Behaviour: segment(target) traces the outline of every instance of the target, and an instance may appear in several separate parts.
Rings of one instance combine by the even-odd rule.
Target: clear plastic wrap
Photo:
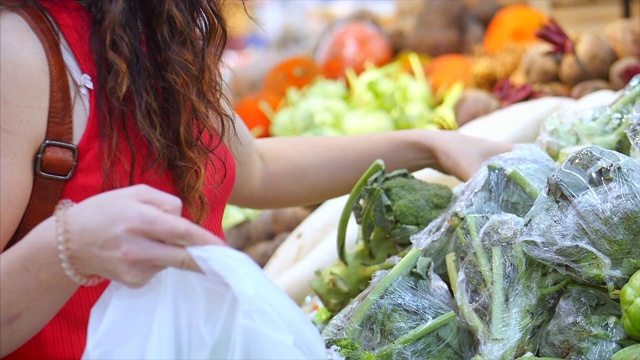
[[[631,123],[627,131],[627,135],[631,144],[630,155],[632,157],[640,160],[640,103],[636,105],[638,106],[637,113],[635,117],[631,119]]]
[[[455,252],[450,254],[447,259],[450,281],[460,315],[475,336],[474,359],[511,359],[529,352],[535,352],[537,348],[535,336],[542,323],[549,318],[553,299],[564,284],[561,274],[527,256],[522,250],[519,243],[515,241],[524,223],[522,218],[512,214],[468,215],[456,231],[458,239],[455,248]]]
[[[599,106],[594,108],[561,110],[554,113],[543,122],[536,143],[553,158],[560,163],[564,161],[570,153],[584,146],[596,145],[606,149],[615,150],[629,156],[630,150],[629,139],[626,134],[632,120],[640,117],[640,75],[636,75],[622,91],[622,96],[609,106]]]
[[[420,257],[420,250],[412,249],[392,270],[376,272],[370,286],[332,319],[322,332],[322,336],[329,345],[348,339],[359,345],[361,351],[366,352],[378,359],[460,359],[471,358],[469,333],[459,326],[455,313],[452,309],[453,301],[446,283],[433,272],[430,259]]]
[[[559,169],[549,176],[548,185],[525,217],[526,223],[518,241],[522,242],[524,251],[533,257],[582,282],[597,286],[607,286],[610,290],[619,289],[640,266],[640,161],[616,152],[595,146],[590,146],[574,152]]]
[[[624,347],[629,340],[621,324],[620,317],[620,306],[618,302],[610,299],[607,293],[588,287],[576,285],[571,285],[565,290],[556,307],[554,314],[551,319],[542,329],[540,333],[540,341],[539,356],[567,359],[574,359],[595,360],[610,359],[613,354]]]
[[[517,144],[511,152],[498,155],[488,160],[485,164],[470,180],[454,189],[454,197],[450,206],[444,214],[434,220],[422,231],[411,238],[415,247],[422,249],[424,254],[434,259],[435,272],[441,276],[447,273],[444,261],[445,255],[451,251],[455,238],[455,229],[466,215],[474,214],[479,215],[507,212],[523,217],[530,209],[538,195],[546,185],[547,176],[553,172],[557,167],[555,163],[547,154],[534,144]]]

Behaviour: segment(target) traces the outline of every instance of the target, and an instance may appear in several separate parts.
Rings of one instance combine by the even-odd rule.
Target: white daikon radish
[[[284,269],[278,276],[271,278],[281,288],[295,301],[299,304],[303,302],[306,296],[313,293],[309,283],[317,270],[331,265],[338,260],[337,243],[337,220],[335,229],[326,235],[321,241],[317,242],[315,247],[308,252],[305,257],[301,259],[288,269]],[[351,216],[346,231],[346,239],[345,246],[348,252],[355,246],[359,228],[353,216]]]
[[[346,202],[348,195],[338,197],[328,200],[323,203],[310,214],[297,226],[277,249],[269,260],[264,266],[264,270],[269,277],[274,278],[290,268],[296,263],[305,257],[319,242],[325,238],[327,234],[337,229],[337,225],[341,214]]]

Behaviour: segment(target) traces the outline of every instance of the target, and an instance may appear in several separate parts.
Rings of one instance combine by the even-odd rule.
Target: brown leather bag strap
[[[18,241],[35,226],[53,214],[54,209],[60,196],[64,182],[72,176],[77,162],[78,151],[76,146],[72,143],[73,137],[72,108],[67,72],[60,47],[60,41],[54,26],[46,15],[39,9],[29,4],[22,4],[11,9],[24,18],[41,41],[48,59],[50,78],[50,89],[48,121],[45,139],[36,155],[34,165],[35,169],[33,186],[29,202],[19,226],[5,249],[10,247]]]

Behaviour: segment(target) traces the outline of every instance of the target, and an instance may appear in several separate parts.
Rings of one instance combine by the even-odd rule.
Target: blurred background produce
[[[622,88],[640,69],[640,0],[634,0],[357,0],[246,0],[225,2],[230,29],[229,44],[225,55],[228,96],[238,114],[257,137],[299,135],[331,136],[418,127],[453,129],[514,104],[542,97],[580,98],[597,90]],[[259,222],[258,216],[263,211],[229,207],[225,228],[230,242],[239,248],[253,243],[263,265],[285,236],[293,230],[312,209],[297,209],[292,220],[269,231],[254,231],[251,239],[246,239],[248,231],[231,228],[247,222]]]

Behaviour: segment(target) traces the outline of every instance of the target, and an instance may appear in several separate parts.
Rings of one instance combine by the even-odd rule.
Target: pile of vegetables
[[[562,160],[553,157],[536,144],[520,144],[511,152],[494,157],[467,182],[453,189],[451,201],[442,213],[409,238],[411,243],[386,259],[392,265],[374,272],[367,287],[360,291],[341,309],[332,311],[326,308],[315,314],[331,359],[529,359],[542,358],[565,359],[619,359],[638,354],[638,318],[640,261],[640,160],[630,157],[630,152],[591,144],[573,150]],[[633,130],[640,118],[640,76],[631,82],[621,98],[603,112],[616,115],[600,121],[599,135],[615,137],[614,145],[624,139],[632,143]],[[626,131],[619,133],[610,121],[627,123]],[[347,260],[351,267],[358,258]],[[369,248],[369,254],[375,254],[376,248]],[[356,203],[368,204],[360,197]]]
[[[419,58],[414,54],[409,54],[408,59],[413,68],[412,72],[405,71],[401,62],[394,62],[381,67],[369,67],[359,74],[351,69],[346,70],[346,81],[318,78],[310,85],[301,89],[290,88],[278,109],[270,114],[272,136],[359,134],[414,128],[441,129],[457,129],[454,108],[463,88],[461,84],[454,84],[448,88],[442,101],[438,101],[424,72]]]
[[[531,208],[523,217],[507,211],[497,212],[489,206],[486,211],[480,205],[464,214],[447,212],[443,217],[461,219],[446,247],[446,269],[443,273],[433,266],[433,257],[441,255],[427,250],[433,236],[428,230],[414,237],[414,246],[390,271],[374,274],[374,279],[366,290],[328,322],[323,331],[328,346],[340,354],[339,344],[347,339],[378,358],[448,358],[487,359],[514,359],[529,354],[543,357],[605,359],[622,349],[635,343],[623,326],[621,303],[610,297],[629,280],[631,271],[640,269],[633,259],[640,259],[638,248],[640,212],[640,163],[622,154],[593,146],[574,152],[562,166],[548,176],[559,179],[542,189]],[[581,199],[591,197],[591,190],[579,190],[579,184],[566,176],[580,170],[585,178],[592,178],[605,171],[617,168],[603,184],[593,184],[591,189],[601,194],[595,204]],[[547,202],[583,215],[583,221],[577,222],[574,216],[547,214]],[[433,304],[437,298],[427,284],[446,281],[448,285],[442,293],[453,297]],[[539,238],[559,241],[562,250],[551,253],[537,249]],[[624,214],[624,223],[632,225],[620,229],[624,234],[614,234],[611,224],[620,213]],[[620,254],[629,254],[624,263],[615,260],[613,252],[605,254],[611,247]],[[575,257],[580,257],[581,271],[573,271],[568,267]],[[482,184],[500,187],[500,181],[494,183],[489,175]],[[556,197],[556,186],[567,193]],[[623,195],[606,190],[620,188]],[[561,234],[556,233],[558,228],[570,229]],[[509,198],[497,203],[511,203]],[[526,187],[525,178],[518,182]],[[566,199],[570,193],[576,199]],[[607,218],[608,210],[614,212]],[[522,161],[530,157],[520,156]]]

